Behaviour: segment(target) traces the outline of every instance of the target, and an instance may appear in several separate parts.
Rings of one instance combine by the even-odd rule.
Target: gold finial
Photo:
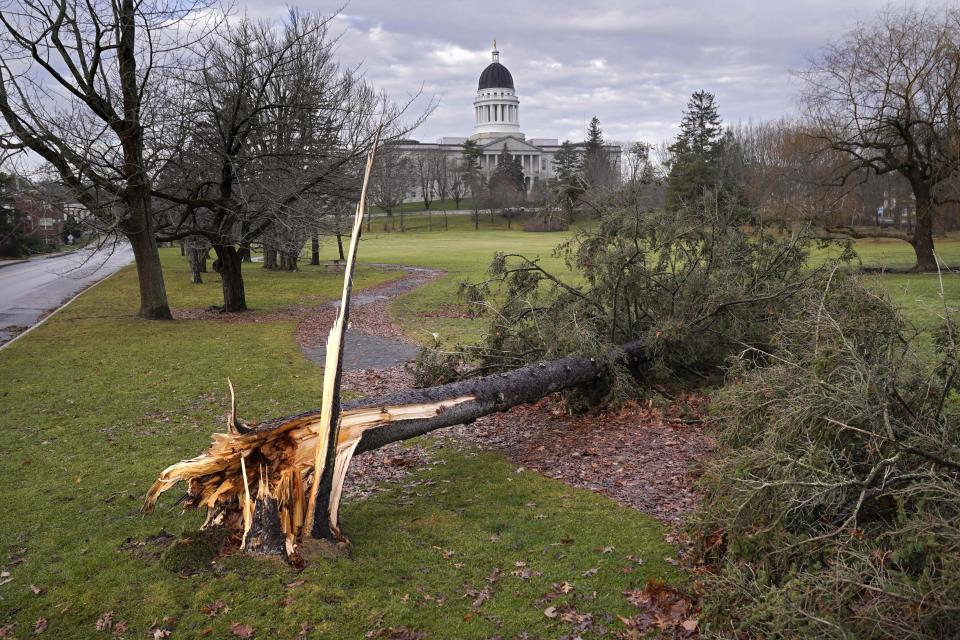
[[[497,49],[496,39],[494,37],[493,44],[493,49]]]

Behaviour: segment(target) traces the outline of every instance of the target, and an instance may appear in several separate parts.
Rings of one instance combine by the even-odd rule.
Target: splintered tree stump
[[[286,537],[281,527],[278,502],[276,498],[266,495],[257,498],[254,504],[250,527],[246,534],[243,545],[244,550],[252,554],[272,556],[278,556],[288,560]]]

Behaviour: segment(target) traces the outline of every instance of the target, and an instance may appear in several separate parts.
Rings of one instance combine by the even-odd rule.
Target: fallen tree
[[[208,516],[204,526],[228,526],[239,530],[248,518],[245,496],[258,495],[257,505],[265,515],[254,518],[254,534],[247,533],[247,539],[274,541],[250,550],[281,555],[294,553],[297,542],[305,531],[310,510],[306,488],[313,480],[317,449],[323,434],[322,410],[313,410],[248,426],[236,418],[235,406],[228,419],[228,433],[214,433],[212,445],[201,456],[174,464],[162,472],[147,494],[144,511],[151,511],[160,495],[183,480],[188,486],[182,505],[185,509],[207,507]],[[336,513],[349,459],[353,454],[374,450],[390,443],[413,438],[441,428],[468,423],[480,417],[536,401],[552,393],[598,383],[607,371],[602,361],[587,357],[569,357],[533,364],[508,372],[422,389],[415,389],[377,398],[344,403],[341,408],[336,443],[335,488],[314,513],[333,514],[332,531],[336,532]],[[641,364],[644,348],[640,341],[623,346],[610,356],[631,367]],[[274,523],[264,522],[275,511]]]
[[[341,336],[348,321],[350,281],[362,206],[357,209],[341,309],[327,344],[323,408],[247,426],[237,419],[235,405],[228,420],[228,433],[215,434],[207,452],[164,469],[148,493],[144,509],[153,509],[160,495],[182,481],[187,485],[184,508],[208,508],[207,526],[225,526],[244,531],[244,550],[290,556],[307,539],[348,542],[340,530],[337,515],[344,480],[352,455],[541,399],[554,392],[577,390],[591,404],[635,393],[641,386],[683,382],[715,374],[726,358],[746,348],[762,353],[779,319],[814,272],[805,267],[805,236],[751,232],[750,214],[734,202],[715,200],[705,206],[663,214],[632,200],[629,194],[614,198],[599,225],[572,238],[564,249],[574,285],[523,256],[496,255],[489,280],[464,289],[477,308],[494,310],[485,342],[428,384],[449,383],[343,404],[339,403]],[[496,371],[493,375],[461,379],[468,364],[476,365],[471,374]],[[429,350],[419,361],[432,361]],[[452,364],[438,355],[436,363]]]

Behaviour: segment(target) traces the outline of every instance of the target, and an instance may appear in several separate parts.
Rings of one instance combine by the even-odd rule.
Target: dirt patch
[[[472,425],[460,426],[437,432],[437,437],[454,439],[498,450],[517,464],[572,485],[601,493],[624,505],[652,515],[665,522],[679,523],[696,504],[698,497],[693,487],[704,461],[716,447],[702,424],[685,422],[648,404],[632,403],[618,410],[582,416],[569,416],[558,396],[552,396],[532,405],[517,407],[507,413],[484,417]]]

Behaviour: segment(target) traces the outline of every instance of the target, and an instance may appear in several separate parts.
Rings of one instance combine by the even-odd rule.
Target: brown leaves
[[[221,613],[229,610],[229,607],[221,600],[214,601],[214,603],[202,606],[200,611],[208,617],[213,617]]]
[[[150,629],[149,636],[153,640],[163,640],[170,637],[172,634],[175,622],[175,618],[168,616],[164,616],[164,617],[159,625],[155,625]]]
[[[233,636],[243,639],[248,639],[254,637],[254,629],[249,625],[243,624],[236,622],[232,622],[230,626],[230,631]]]
[[[714,443],[703,424],[676,424],[669,421],[672,415],[687,406],[696,411],[702,401],[699,396],[679,396],[676,403],[666,413],[644,403],[629,403],[621,409],[592,415],[569,416],[563,411],[551,413],[558,400],[548,397],[533,405],[515,407],[507,414],[485,417],[469,427],[437,432],[440,438],[450,437],[501,451],[513,462],[574,486],[586,488],[607,495],[623,505],[654,515],[664,521],[679,522],[696,503],[697,497],[693,486],[700,463],[713,449]]]
[[[415,631],[403,626],[393,627],[382,628],[368,632],[365,637],[369,639],[396,640],[423,640],[428,636],[424,633]]]
[[[112,610],[104,613],[99,616],[95,624],[96,631],[107,631],[111,629],[113,625],[113,619],[114,613]]]
[[[40,617],[35,622],[33,631],[34,635],[38,635],[42,633],[47,630],[48,626],[48,620],[44,618]]]
[[[649,579],[644,589],[624,592],[628,602],[642,611],[638,614],[628,618],[617,616],[630,630],[645,632],[654,629],[671,632],[673,637],[690,638],[696,633],[698,622],[692,615],[695,607],[689,597],[658,580]]]
[[[528,580],[532,577],[538,577],[542,575],[542,572],[532,570],[525,561],[517,561],[515,564],[516,569],[511,572],[512,576],[521,578],[523,580]]]

